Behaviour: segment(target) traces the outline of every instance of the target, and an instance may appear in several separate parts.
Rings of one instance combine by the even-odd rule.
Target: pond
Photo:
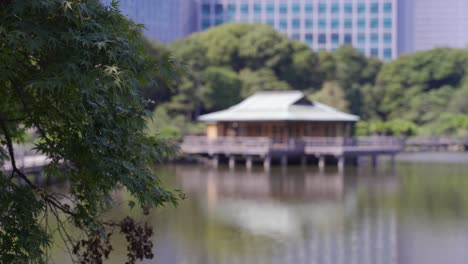
[[[158,173],[170,187],[182,189],[189,197],[176,208],[162,208],[141,219],[151,223],[155,230],[153,241],[155,258],[144,263],[202,264],[235,263],[251,264],[262,263],[373,264],[386,263],[411,264],[468,263],[468,155],[459,154],[457,163],[448,163],[442,154],[439,160],[433,156],[427,162],[415,155],[406,155],[398,159],[395,169],[385,162],[375,170],[369,166],[358,168],[350,167],[340,174],[334,167],[320,173],[315,166],[282,168],[274,166],[267,174],[260,166],[249,172],[239,165],[234,171],[223,167],[216,169],[200,165],[178,165],[157,167]],[[130,213],[140,219],[140,214],[125,207],[129,195],[117,192],[116,197],[119,203],[108,217],[119,219]],[[116,249],[112,258],[108,263],[122,263],[125,256],[123,241],[114,241]],[[55,263],[66,263],[67,256],[59,246],[54,248],[53,254]]]

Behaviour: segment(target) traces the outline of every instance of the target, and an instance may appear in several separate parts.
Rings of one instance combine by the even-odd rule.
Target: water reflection
[[[269,173],[221,170],[198,167],[182,167],[176,167],[177,181],[193,200],[198,201],[206,221],[212,225],[222,226],[230,234],[229,238],[208,229],[206,234],[200,234],[199,240],[214,238],[218,242],[197,252],[209,255],[209,259],[197,256],[205,262],[194,262],[192,258],[188,263],[361,263],[397,263],[397,225],[395,210],[375,210],[368,208],[358,209],[356,185],[351,183],[356,179],[352,174],[348,180],[339,172],[323,173],[297,168],[286,171],[274,170]],[[397,177],[379,180],[380,187],[394,189]],[[360,181],[364,185],[376,185],[371,177]],[[230,246],[240,243],[239,248],[234,249]],[[223,239],[230,239],[227,244],[223,245]],[[217,228],[216,232],[223,232]]]
[[[376,171],[369,168],[356,169],[348,168],[343,173],[333,170],[321,173],[312,167],[290,167],[287,171],[273,168],[269,173],[254,169],[249,172],[240,168],[234,171],[225,168],[215,169],[199,166],[175,166],[159,168],[158,173],[174,187],[184,190],[189,197],[176,208],[168,208],[158,211],[147,219],[155,228],[155,259],[146,263],[203,264],[241,263],[246,264],[268,263],[321,264],[377,264],[381,263],[410,264],[416,263],[433,264],[445,263],[457,264],[468,263],[468,224],[468,164],[419,163],[399,161],[395,172],[385,166]],[[121,217],[129,213],[127,208],[117,207],[112,214],[116,217]],[[125,250],[119,250],[110,263],[121,263]],[[120,194],[122,201],[129,198],[125,195]],[[121,244],[116,248],[125,249]]]

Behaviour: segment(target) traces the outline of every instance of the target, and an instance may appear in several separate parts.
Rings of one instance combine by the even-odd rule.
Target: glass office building
[[[400,35],[399,46],[400,53],[410,53],[440,47],[464,48],[468,43],[468,0],[399,0],[400,9],[399,20],[399,28],[398,30]]]
[[[145,25],[144,33],[146,37],[165,43],[171,42],[176,39],[183,38],[197,30],[197,16],[196,0],[121,0],[119,6],[119,7],[123,14],[138,23]],[[113,0],[101,0],[102,3],[106,5],[110,4]]]
[[[385,60],[391,60],[398,55],[397,46],[398,48],[397,20],[398,0],[198,0],[198,30],[202,30],[228,22],[243,22],[268,24],[292,38],[302,41],[315,50],[327,50],[332,51],[341,45],[348,44],[353,46],[368,56],[375,56]]]

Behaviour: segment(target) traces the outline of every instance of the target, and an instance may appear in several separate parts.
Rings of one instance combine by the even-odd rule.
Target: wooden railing
[[[264,155],[268,153],[271,147],[272,143],[269,139],[260,137],[256,138],[252,137],[221,137],[214,139],[208,139],[207,137],[191,136],[186,136],[181,146],[181,150],[185,153],[204,153],[212,155],[216,154],[237,155],[245,154],[246,155]]]
[[[281,152],[313,154],[322,155],[324,154],[335,155],[367,153],[391,153],[401,151],[405,142],[401,139],[390,137],[366,137],[354,138],[332,137],[308,137],[284,139],[280,140],[261,137],[219,137],[215,139],[209,139],[205,137],[189,136],[184,138],[181,148],[184,153],[193,154],[206,154],[213,155],[217,154],[236,155],[265,155],[269,153]]]

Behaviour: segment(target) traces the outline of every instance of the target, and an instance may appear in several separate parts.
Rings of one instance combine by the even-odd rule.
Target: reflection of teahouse
[[[240,103],[225,110],[200,116],[199,120],[208,123],[207,133],[207,137],[211,139],[219,137],[228,137],[232,136],[247,137],[267,137],[273,139],[282,139],[302,137],[339,137],[351,135],[351,127],[360,117],[341,112],[333,108],[317,102],[313,102],[307,99],[303,93],[299,91],[276,91],[274,92],[257,92]]]

